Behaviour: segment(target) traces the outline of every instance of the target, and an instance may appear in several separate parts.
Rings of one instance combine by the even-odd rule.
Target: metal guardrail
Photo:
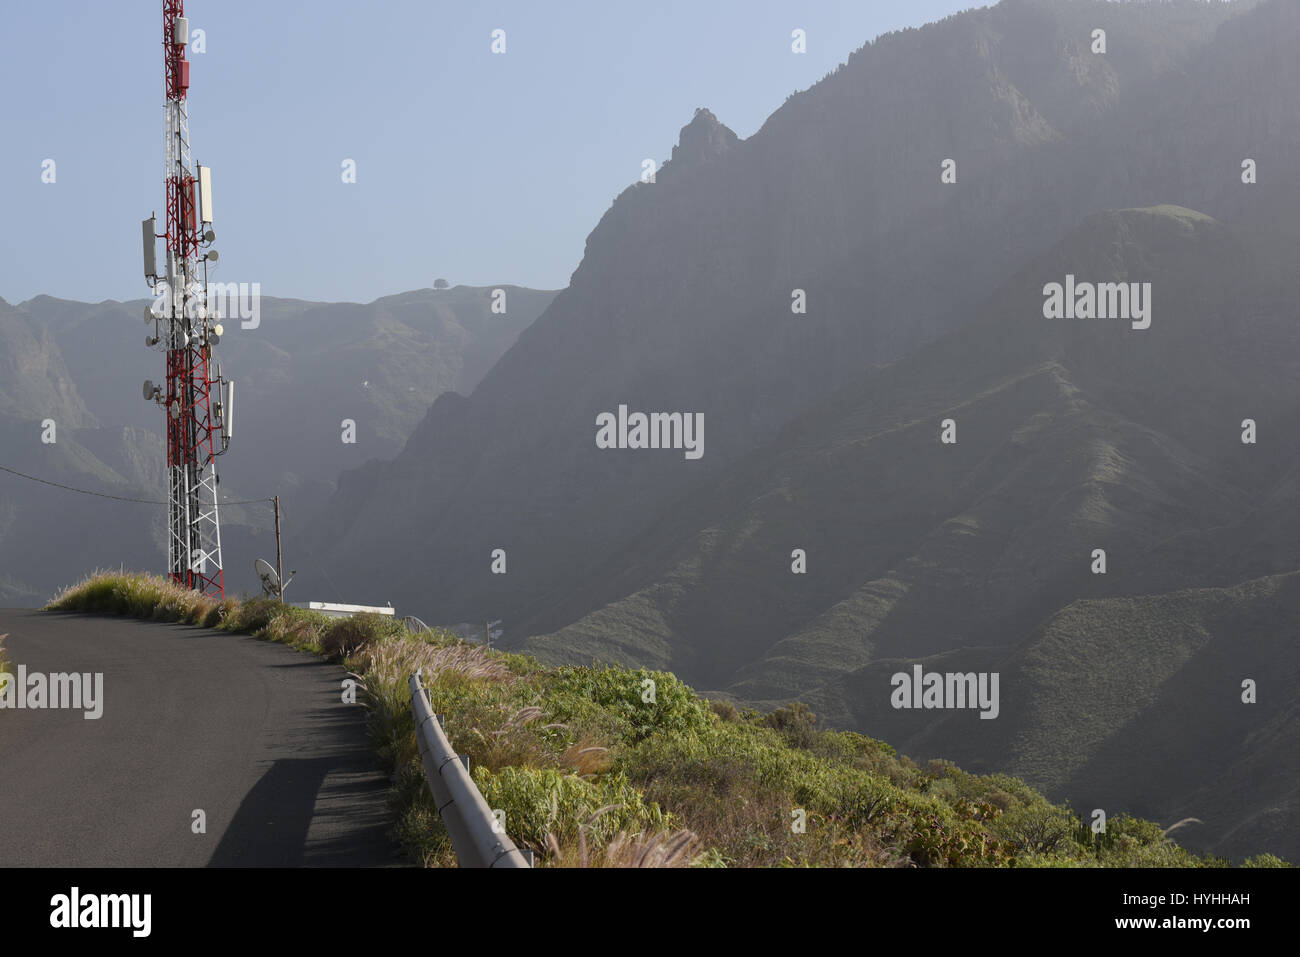
[[[432,709],[421,683],[421,671],[410,677],[411,705],[421,760],[429,786],[461,866],[492,868],[530,868],[526,855],[518,849],[506,833],[499,831],[496,819],[472,780],[465,765],[453,750]]]

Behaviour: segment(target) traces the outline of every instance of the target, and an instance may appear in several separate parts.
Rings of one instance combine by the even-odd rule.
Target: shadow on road
[[[397,862],[385,851],[390,848],[381,815],[370,826],[357,827],[354,819],[345,828],[342,821],[331,822],[328,807],[317,806],[323,784],[328,774],[357,774],[358,782],[330,787],[326,804],[353,797],[357,792],[374,789],[360,779],[369,769],[362,761],[340,768],[338,758],[278,759],[244,798],[211,858],[208,867],[389,866]],[[326,833],[317,835],[308,854],[308,833],[314,818]]]

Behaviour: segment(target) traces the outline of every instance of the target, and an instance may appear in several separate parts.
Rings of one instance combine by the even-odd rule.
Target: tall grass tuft
[[[602,850],[593,850],[587,839],[587,830],[582,828],[575,845],[563,847],[553,833],[547,836],[547,862],[549,866],[589,868],[684,868],[703,863],[699,837],[686,828],[670,832],[666,831],[648,834],[620,832],[612,837]]]

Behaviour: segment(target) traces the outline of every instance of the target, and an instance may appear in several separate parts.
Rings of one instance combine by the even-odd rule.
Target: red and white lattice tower
[[[166,129],[164,180],[166,191],[165,231],[159,234],[155,216],[143,222],[145,276],[154,287],[155,299],[144,319],[155,327],[146,344],[166,351],[166,379],[161,386],[145,381],[145,398],[159,403],[166,411],[168,505],[168,575],[172,581],[198,591],[225,596],[215,460],[229,446],[233,384],[223,379],[213,360],[213,350],[223,330],[208,310],[207,268],[218,256],[208,248],[216,238],[211,229],[211,186],[208,168],[192,165],[187,102],[191,66],[187,58],[189,31],[183,0],[163,0],[163,35]],[[166,239],[165,274],[158,274],[155,239]],[[219,401],[210,399],[215,384]]]

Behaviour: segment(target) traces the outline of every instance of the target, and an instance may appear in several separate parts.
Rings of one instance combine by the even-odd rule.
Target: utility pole
[[[166,352],[166,383],[144,382],[144,398],[159,405],[166,413],[168,504],[168,576],[172,581],[191,589],[224,597],[224,576],[218,512],[216,457],[227,450],[231,436],[233,386],[214,366],[213,350],[224,330],[208,312],[207,264],[217,262],[217,252],[209,248],[216,238],[212,229],[210,169],[192,164],[187,102],[191,63],[185,58],[190,35],[183,0],[163,0],[162,42],[164,57],[165,109],[165,231],[158,233],[156,214],[143,221],[144,272],[156,298],[143,317],[155,327],[146,337],[146,346]],[[160,275],[155,251],[158,237],[166,241],[165,269]],[[212,402],[212,385],[218,386],[217,402]]]
[[[283,597],[284,583],[282,563],[280,509],[279,495],[275,495],[274,500],[277,565],[278,589],[279,602],[283,605]]]

